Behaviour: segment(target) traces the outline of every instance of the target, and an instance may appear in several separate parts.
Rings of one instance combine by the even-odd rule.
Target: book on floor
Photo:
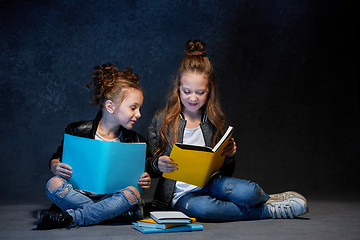
[[[141,192],[141,188],[138,186],[138,182],[145,169],[146,143],[134,143],[110,142],[86,138],[65,134],[63,146],[63,157],[62,161],[72,167],[73,174],[69,181],[74,188],[97,193],[113,193],[128,186],[134,186]]]
[[[179,232],[200,231],[204,230],[203,229],[203,225],[195,223],[181,226],[171,228],[163,229],[154,228],[144,227],[140,227],[137,222],[135,222],[131,224],[133,224],[134,228],[135,229],[145,234],[154,233],[160,233]]]
[[[147,218],[145,219],[136,221],[138,226],[140,227],[155,228],[161,229],[165,229],[182,226],[184,225],[188,225],[187,223],[175,224],[169,224],[165,223],[161,224],[156,222],[151,218]],[[189,218],[192,220],[191,223],[195,223],[196,221],[196,219],[194,218]]]
[[[183,213],[179,211],[152,211],[151,213],[150,211],[150,216],[156,223],[163,224],[188,224],[192,223],[192,219]]]
[[[172,172],[168,173],[163,173],[163,177],[178,181],[180,181],[202,187],[207,183],[211,176],[221,168],[224,162],[225,157],[222,153],[224,149],[230,141],[234,128],[231,126],[229,126],[225,133],[217,144],[212,148],[204,146],[197,146],[178,143],[173,145],[172,151],[169,157],[178,165],[177,167],[178,169]]]

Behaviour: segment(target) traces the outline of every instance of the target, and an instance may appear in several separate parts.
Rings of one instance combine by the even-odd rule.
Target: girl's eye
[[[183,91],[185,94],[189,94],[191,92],[186,90],[185,90]]]
[[[198,95],[202,95],[206,92],[197,92]]]

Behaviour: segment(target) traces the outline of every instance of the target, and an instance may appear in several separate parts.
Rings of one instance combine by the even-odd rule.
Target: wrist
[[[158,164],[159,158],[157,157],[155,157],[153,161],[153,165],[152,163],[154,169],[158,172],[161,172],[158,166]]]

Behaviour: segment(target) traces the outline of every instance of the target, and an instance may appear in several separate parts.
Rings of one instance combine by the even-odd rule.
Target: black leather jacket
[[[160,177],[156,188],[152,205],[157,210],[166,210],[171,208],[171,203],[175,189],[176,181],[162,177],[162,173],[158,167],[158,160],[159,156],[156,155],[147,159],[146,162],[147,171],[152,178]],[[150,152],[154,153],[156,149],[160,146],[161,142],[159,132],[162,121],[163,116],[163,112],[159,112],[153,119],[149,128],[148,139],[147,144]],[[215,127],[211,123],[208,118],[206,114],[204,114],[200,127],[202,131],[205,141],[205,145],[211,147],[212,138],[215,133]],[[226,157],[223,166],[220,170],[218,174],[230,176],[233,174],[235,167],[235,157],[230,158]],[[180,118],[178,136],[178,142],[183,142],[183,136],[186,124],[186,120],[181,115]],[[169,156],[173,147],[169,145],[162,154],[163,155]],[[171,131],[170,135],[171,137],[173,133]]]
[[[95,137],[96,132],[97,128],[102,116],[102,112],[100,111],[99,111],[96,116],[94,120],[74,122],[69,124],[65,129],[65,133],[68,134],[81,137],[94,139]],[[137,133],[131,130],[128,130],[122,127],[121,126],[122,135],[121,142],[128,142],[126,143],[135,142],[146,142],[146,139]],[[50,167],[50,163],[52,159],[57,159],[61,161],[62,161],[63,145],[63,140],[60,146],[59,146],[57,150],[52,156],[49,162],[49,169]],[[147,155],[149,155],[148,152]]]

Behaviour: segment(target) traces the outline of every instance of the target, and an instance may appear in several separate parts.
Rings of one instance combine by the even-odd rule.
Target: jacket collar
[[[95,139],[96,132],[100,121],[102,117],[102,112],[100,109],[96,115],[94,120],[92,124],[92,130],[93,128],[92,134],[92,138]]]
[[[208,117],[205,111],[204,110],[202,117],[201,124],[200,122],[200,127],[202,131],[204,137],[205,143],[205,145],[211,147],[211,143],[213,132],[213,126],[208,119]],[[186,124],[186,120],[182,113],[180,113],[179,131],[178,134],[178,142],[183,142],[183,137]]]

